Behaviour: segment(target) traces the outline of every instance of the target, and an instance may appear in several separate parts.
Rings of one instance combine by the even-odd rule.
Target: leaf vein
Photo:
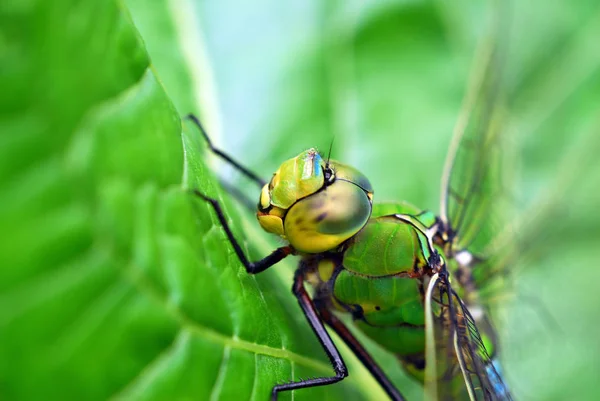
[[[139,290],[148,295],[165,309],[167,313],[173,317],[180,325],[191,333],[213,342],[235,349],[277,358],[284,359],[321,372],[329,373],[331,369],[329,365],[324,362],[298,354],[289,350],[281,348],[274,348],[270,346],[247,341],[235,336],[231,336],[218,332],[195,321],[188,316],[174,304],[167,302],[166,298],[157,290],[147,278],[144,272],[140,268],[131,267],[123,272],[128,276]]]

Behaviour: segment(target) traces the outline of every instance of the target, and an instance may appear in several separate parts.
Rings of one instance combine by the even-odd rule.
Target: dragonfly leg
[[[376,362],[362,345],[340,319],[339,319],[324,306],[317,305],[319,313],[323,321],[333,329],[342,339],[374,377],[390,397],[393,401],[404,401],[405,399],[381,369]]]
[[[297,271],[295,275],[292,291],[296,297],[303,312],[329,359],[336,376],[314,378],[305,380],[277,385],[273,387],[271,400],[276,401],[279,392],[305,388],[321,386],[333,384],[342,380],[348,375],[347,368],[338,350],[328,334],[313,302],[306,290],[304,286],[304,278],[301,272]]]
[[[256,274],[261,272],[274,265],[289,255],[294,253],[292,246],[285,246],[278,248],[269,255],[258,261],[253,262],[249,261],[238,242],[234,236],[218,201],[203,194],[199,190],[194,190],[193,193],[209,203],[213,208],[224,230],[240,261],[244,266],[249,274]]]
[[[252,171],[233,159],[232,157],[220,150],[214,147],[206,131],[200,121],[196,116],[192,114],[188,114],[185,118],[192,121],[197,127],[200,131],[204,137],[209,147],[212,152],[226,161],[243,174],[250,179],[256,183],[259,187],[263,187],[267,183]]]

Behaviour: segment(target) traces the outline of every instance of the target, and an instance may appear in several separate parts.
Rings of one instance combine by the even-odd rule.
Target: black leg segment
[[[254,262],[250,262],[244,253],[241,247],[235,238],[230,228],[219,202],[215,199],[208,197],[197,190],[193,190],[194,194],[211,204],[223,228],[241,263],[245,266],[246,270],[249,274],[256,274],[261,272],[274,265],[289,255],[294,253],[292,246],[285,246],[278,248],[269,255],[258,261]]]
[[[315,378],[275,386],[272,391],[272,401],[276,401],[279,392],[312,387],[328,385],[341,381],[348,375],[346,366],[338,350],[328,334],[311,298],[304,287],[304,279],[300,271],[297,271],[295,276],[292,290],[298,301],[303,312],[329,359],[336,376]]]
[[[188,114],[186,118],[192,121],[196,125],[203,135],[211,151],[229,163],[235,168],[247,177],[253,181],[256,182],[259,187],[262,187],[267,183],[256,174],[236,161],[227,154],[218,149],[214,147],[206,131],[199,120],[196,116],[192,114]]]
[[[331,327],[343,340],[383,388],[392,400],[397,401],[405,401],[405,399],[388,378],[375,361],[347,327],[334,315],[326,307],[318,307],[319,313],[323,321]]]

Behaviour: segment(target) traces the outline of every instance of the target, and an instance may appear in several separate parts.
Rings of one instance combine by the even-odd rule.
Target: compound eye
[[[371,214],[371,202],[364,190],[352,183],[341,180],[337,180],[322,190],[314,194],[300,200],[293,205],[285,216],[284,225],[284,232],[291,245],[300,252],[313,253],[325,252],[333,249],[355,234],[365,225]]]

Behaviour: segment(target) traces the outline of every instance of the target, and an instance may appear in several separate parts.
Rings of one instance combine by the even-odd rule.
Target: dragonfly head
[[[311,148],[282,163],[269,183],[262,188],[258,205],[257,218],[263,229],[271,233],[276,234],[287,240],[298,251],[308,253],[319,253],[334,249],[346,240],[354,235],[365,225],[371,214],[373,190],[367,178],[355,169],[335,161],[325,161],[317,151]]]

